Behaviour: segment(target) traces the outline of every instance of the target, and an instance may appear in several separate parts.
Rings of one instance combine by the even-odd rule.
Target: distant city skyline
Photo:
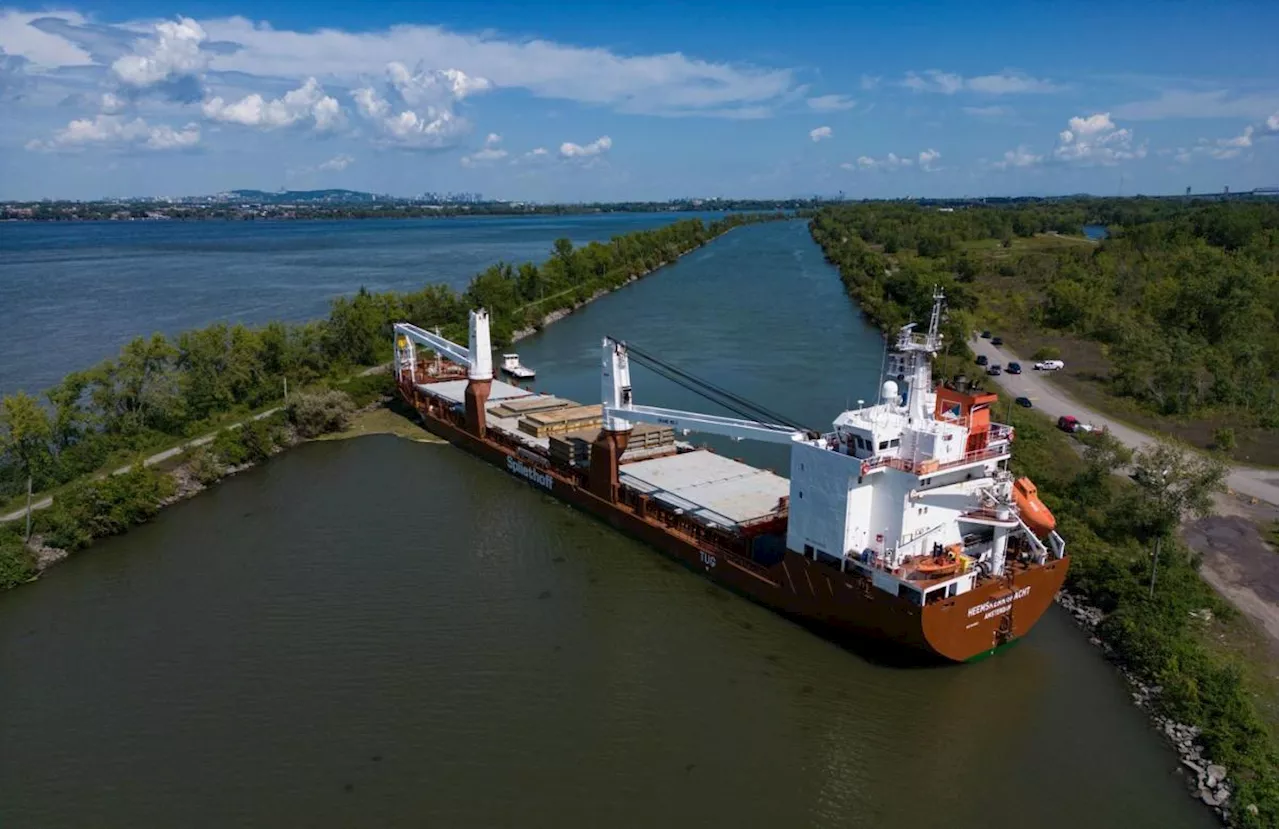
[[[1039,196],[1207,193],[1272,186],[1278,181],[1276,7],[1241,1],[1202,7],[1142,1],[1107,9],[1106,17],[1058,13],[1039,5],[904,4],[872,8],[830,3],[706,2],[627,6],[594,0],[566,4],[541,1],[424,6],[392,0],[372,6],[272,0],[255,3],[119,0],[0,10],[0,200],[189,195],[239,189],[350,189],[406,197],[425,192],[484,193],[502,201],[669,201],[691,192],[726,198]]]

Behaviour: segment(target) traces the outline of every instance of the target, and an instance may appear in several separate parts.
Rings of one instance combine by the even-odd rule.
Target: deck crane
[[[628,344],[607,336],[602,342],[602,414],[604,431],[617,434],[629,431],[635,421],[668,426],[683,434],[692,431],[722,435],[737,440],[747,439],[786,444],[810,440],[813,433],[795,424],[778,424],[749,419],[720,416],[634,404],[629,369]],[[744,414],[762,409],[734,395],[718,390],[719,394],[728,396],[732,402],[717,401]]]
[[[416,371],[416,346],[423,346],[459,365],[468,369],[468,378],[472,380],[491,380],[493,375],[488,312],[482,309],[471,311],[469,315],[469,344],[466,349],[444,338],[437,333],[430,332],[410,323],[395,323],[394,327],[397,356],[397,371],[409,370]]]
[[[420,345],[430,349],[467,369],[468,382],[464,396],[465,421],[469,432],[479,438],[484,438],[486,429],[486,416],[485,405],[490,393],[493,374],[489,316],[487,310],[481,309],[469,312],[469,344],[467,350],[441,336],[409,323],[397,323],[393,326],[395,333],[395,368],[402,382],[407,371],[410,387],[417,381],[417,360],[416,347]]]

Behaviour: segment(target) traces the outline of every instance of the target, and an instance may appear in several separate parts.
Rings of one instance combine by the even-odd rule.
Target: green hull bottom
[[[1021,640],[1017,638],[1004,643],[989,650],[980,653],[966,660],[966,664],[970,664],[982,661],[1015,645]]]

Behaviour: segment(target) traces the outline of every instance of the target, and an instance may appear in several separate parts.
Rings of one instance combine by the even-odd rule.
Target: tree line
[[[467,311],[477,306],[490,309],[495,346],[509,340],[515,331],[536,326],[551,311],[573,307],[598,291],[611,289],[667,263],[736,226],[781,218],[780,214],[734,214],[707,224],[696,218],[575,248],[568,239],[556,240],[551,259],[543,264],[498,264],[477,275],[463,292],[434,284],[415,292],[374,294],[362,288],[353,296],[334,299],[328,318],[296,325],[274,322],[259,328],[220,323],[169,337],[159,334],[133,339],[114,357],[86,370],[71,373],[40,397],[19,391],[0,400],[0,503],[24,492],[29,477],[36,492],[52,488],[112,464],[126,463],[139,452],[161,448],[208,431],[231,416],[281,401],[286,381],[295,390],[349,375],[354,367],[374,365],[390,358],[392,322],[408,321],[465,342]]]
[[[925,285],[936,282],[950,288],[951,306],[962,312],[976,310],[988,283],[998,277],[1026,299],[1028,326],[1100,344],[1111,367],[1104,381],[1109,392],[1129,398],[1153,414],[1178,416],[1241,415],[1254,425],[1275,428],[1278,402],[1277,315],[1277,207],[1274,201],[1205,202],[1148,199],[1094,200],[999,208],[974,207],[948,213],[911,205],[861,205],[821,209],[811,225],[814,234],[870,316],[893,323],[910,313],[919,318]],[[996,256],[967,243],[990,239],[1012,248],[1012,240],[1047,232],[1078,235],[1085,223],[1105,224],[1109,234],[1097,245],[1043,247]]]

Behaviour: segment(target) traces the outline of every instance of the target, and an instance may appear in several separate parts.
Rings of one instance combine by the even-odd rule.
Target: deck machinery
[[[940,349],[943,296],[938,292],[926,334],[911,324],[901,328],[878,402],[840,413],[825,434],[788,424],[639,405],[634,399],[630,374],[631,352],[626,343],[606,336],[601,350],[601,425],[585,464],[553,461],[544,439],[532,438],[508,419],[490,416],[502,401],[536,394],[493,380],[487,313],[472,311],[467,349],[406,322],[395,325],[397,386],[431,431],[686,563],[710,578],[839,639],[910,648],[956,662],[984,656],[1024,635],[1045,611],[1064,580],[1069,562],[1064,543],[1029,479],[1015,479],[1009,470],[1015,430],[990,418],[997,397],[961,380],[934,386],[931,362]],[[790,446],[789,480],[682,442],[629,448],[637,423],[668,427],[678,436],[699,432]],[[418,358],[422,347],[451,362],[456,368]]]

